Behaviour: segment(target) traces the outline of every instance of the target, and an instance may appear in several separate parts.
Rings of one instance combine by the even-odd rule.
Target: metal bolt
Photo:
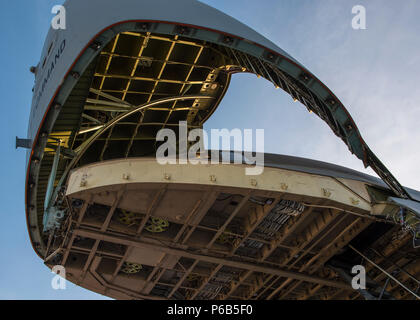
[[[331,196],[331,192],[328,190],[324,188],[322,189],[323,191],[324,196],[329,197]]]
[[[361,202],[359,200],[352,197],[350,198],[353,205],[357,205]]]
[[[327,102],[328,103],[331,105],[335,105],[336,103],[337,102],[333,99],[328,99]]]
[[[102,44],[100,42],[96,42],[96,41],[92,43],[91,48],[95,50],[99,50],[101,48]]]
[[[77,72],[73,71],[72,73],[71,71],[71,75],[75,80],[76,78],[76,80],[80,78],[80,74]]]
[[[87,175],[83,175],[80,183],[80,187],[85,187],[87,184]]]
[[[229,44],[233,43],[233,39],[231,37],[227,36],[223,39],[223,41],[224,43]]]

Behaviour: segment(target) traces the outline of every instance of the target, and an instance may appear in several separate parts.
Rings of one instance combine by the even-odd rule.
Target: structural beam
[[[128,246],[133,246],[139,248],[157,251],[181,257],[200,260],[216,264],[222,264],[226,266],[270,274],[316,283],[321,283],[325,285],[345,289],[349,288],[349,285],[342,282],[333,281],[310,275],[263,266],[218,257],[199,254],[180,249],[165,247],[136,240],[137,239],[124,236],[118,236],[107,233],[83,229],[76,229],[73,234],[85,237],[95,239],[116,243]]]

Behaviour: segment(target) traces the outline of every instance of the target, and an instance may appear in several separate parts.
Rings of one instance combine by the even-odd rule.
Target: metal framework
[[[276,231],[273,240],[267,242],[258,230],[265,224],[281,199],[288,199],[291,195],[247,189],[235,189],[211,186],[191,189],[174,184],[157,184],[141,187],[123,185],[105,194],[99,190],[92,190],[69,196],[68,201],[78,208],[72,208],[73,215],[69,217],[62,234],[52,244],[46,260],[60,261],[70,272],[78,284],[117,298],[152,299],[291,299],[326,298],[329,292],[351,298],[360,296],[352,290],[349,284],[342,281],[337,273],[324,263],[337,254],[353,239],[372,224],[372,220],[348,213],[344,210],[333,210],[326,208],[307,207],[302,214],[291,218]],[[174,210],[185,213],[182,218],[175,216],[168,219],[170,227],[166,232],[152,233],[146,228],[152,217],[159,217],[171,203],[170,199],[190,193]],[[119,219],[120,213],[128,208],[132,199],[150,199],[137,205],[146,209],[132,225],[125,225]],[[413,289],[413,279],[420,270],[418,260],[413,261],[405,251],[399,255],[410,262],[410,268],[398,276],[399,280]],[[141,273],[129,275],[120,270],[124,264],[139,258],[135,250],[142,252],[142,259],[149,260],[150,265],[143,263]],[[388,255],[407,244],[408,236],[401,241],[393,243],[391,252],[381,247],[379,240],[371,246]],[[381,274],[371,277],[378,283],[384,283],[387,279]],[[394,294],[398,292],[391,280],[387,290]],[[250,240],[262,244],[257,252],[251,245]],[[151,252],[162,253],[157,260]],[[228,237],[228,242],[222,241],[223,235]],[[396,267],[391,265],[388,270]]]
[[[209,108],[209,103],[202,99],[211,94],[216,98],[216,93],[221,93],[211,85],[221,86],[215,82],[218,71],[204,60],[199,64],[200,58],[204,54],[216,54],[215,50],[206,45],[191,41],[181,40],[178,36],[170,37],[153,35],[149,32],[144,34],[131,32],[123,32],[116,36],[106,49],[101,52],[93,81],[93,86],[90,90],[91,93],[86,102],[84,114],[88,116],[79,133],[75,143],[81,143],[87,139],[87,134],[98,125],[97,113],[116,113],[127,112],[137,105],[149,103],[156,99],[164,97],[182,96],[193,93],[197,96],[193,103],[186,104],[179,100],[158,108],[149,107],[136,118],[132,116],[128,121],[117,124],[111,129],[101,145],[99,160],[103,160],[106,153],[113,141],[127,141],[124,153],[125,157],[130,156],[134,145],[139,141],[156,140],[153,133],[167,126],[177,126],[179,120],[185,117],[190,127],[200,127],[207,116],[199,114]],[[140,127],[147,127],[147,135],[141,133]],[[183,73],[183,80],[178,80]],[[127,130],[132,131],[127,136]],[[119,86],[121,90],[114,90]],[[197,97],[198,93],[204,97]]]
[[[248,246],[243,244],[250,239],[262,243],[268,243],[255,231],[284,195],[266,195],[274,197],[264,206],[254,204],[250,199],[256,197],[261,198],[261,194],[248,190],[237,190],[237,195],[231,194],[227,200],[219,200],[228,195],[214,188],[208,191],[203,189],[198,198],[192,201],[191,209],[184,221],[171,236],[165,234],[151,234],[144,227],[164,204],[168,192],[176,192],[177,186],[163,185],[151,193],[150,202],[146,205],[148,209],[134,227],[132,237],[127,229],[117,231],[119,207],[128,191],[123,187],[109,195],[112,202],[107,211],[100,214],[94,210],[102,210],[102,206],[98,203],[97,194],[90,194],[79,209],[72,208],[75,216],[71,216],[66,224],[73,235],[63,234],[63,240],[54,251],[61,258],[64,265],[71,269],[72,265],[68,263],[70,257],[81,255],[83,262],[76,282],[83,286],[95,256],[113,260],[115,267],[110,272],[109,284],[115,284],[116,279],[127,277],[120,269],[135,248],[156,250],[165,254],[157,265],[148,267],[149,273],[142,275],[144,283],[137,294],[145,294],[145,288],[149,288],[149,294],[157,285],[169,288],[165,298],[171,298],[177,293],[186,298],[199,299],[208,286],[217,283],[218,274],[227,273],[226,269],[233,268],[237,276],[230,282],[225,283],[215,297],[224,299],[235,298],[244,298],[250,294],[258,280],[267,277],[276,277],[293,279],[305,283],[320,283],[330,287],[352,289],[346,283],[321,277],[313,272],[305,273],[306,267],[285,269],[279,252],[293,254],[305,247],[292,240],[297,236],[292,232],[298,228],[299,224],[284,225],[277,233],[284,239],[291,239],[283,246],[279,246],[266,257],[259,257],[252,250],[244,254],[242,249]],[[228,211],[220,226],[212,226],[209,222],[216,209]],[[328,210],[322,211],[316,210],[318,215],[311,224],[313,229],[319,219],[332,219],[340,216],[339,212],[332,213]],[[100,250],[101,243],[114,243],[124,246],[124,250],[118,252],[104,249]],[[320,261],[325,258],[324,251],[313,250],[307,247],[306,253],[313,257],[312,261]],[[233,240],[227,244],[216,243],[228,228]],[[164,266],[166,258],[177,257],[177,263],[171,268]],[[300,217],[299,221],[303,221],[316,211],[312,208]],[[198,286],[189,285],[191,275],[195,276],[198,280]],[[261,288],[271,290],[271,286],[262,284]],[[168,277],[172,272],[176,272],[177,277],[173,278]],[[204,241],[204,235],[209,233],[211,237]],[[242,231],[238,230],[238,223],[243,225]],[[153,239],[159,239],[159,244],[154,244]],[[83,243],[91,243],[91,247],[86,247]],[[105,286],[108,293],[113,290]],[[194,233],[194,240],[189,239]],[[101,271],[93,270],[100,275]],[[74,198],[68,200],[74,203]],[[340,242],[340,236],[335,241]],[[89,218],[85,215],[89,211]]]

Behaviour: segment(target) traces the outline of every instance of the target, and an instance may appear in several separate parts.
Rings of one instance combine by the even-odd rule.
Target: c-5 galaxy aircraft
[[[30,69],[36,77],[27,139],[17,139],[17,145],[27,147],[26,212],[29,236],[34,249],[47,267],[64,265],[67,279],[85,288],[116,299],[410,299],[418,297],[420,263],[418,250],[420,217],[420,193],[402,186],[374,154],[362,138],[355,123],[342,103],[319,79],[287,53],[252,29],[220,11],[194,0],[88,0],[65,1],[66,29],[50,29],[38,65]],[[325,122],[357,158],[376,172],[381,179],[332,164],[289,156],[266,154],[263,174],[248,177],[243,170],[250,166],[241,152],[241,164],[232,160],[239,153],[229,153],[228,162],[160,165],[156,160],[157,134],[163,128],[177,128],[183,120],[189,130],[201,128],[223,99],[233,75],[244,72],[251,73],[268,80]],[[351,287],[352,267],[362,262],[367,273],[366,288]],[[204,155],[207,159],[219,154],[217,150]]]

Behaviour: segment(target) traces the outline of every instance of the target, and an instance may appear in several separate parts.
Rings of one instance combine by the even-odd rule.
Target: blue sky
[[[419,147],[420,135],[420,91],[418,82],[420,78],[420,21],[418,17],[420,1],[366,0],[205,0],[204,2],[229,14],[257,30],[297,59],[327,85],[340,99],[351,113],[367,143],[400,182],[420,191]],[[68,283],[66,291],[54,291],[50,285],[52,275],[32,250],[26,228],[24,208],[25,151],[14,149],[14,136],[25,137],[32,96],[33,77],[28,68],[37,64],[52,15],[51,8],[63,1],[35,0],[1,1],[0,8],[2,47],[0,55],[2,75],[0,85],[4,115],[1,119],[0,133],[3,137],[0,142],[3,153],[0,166],[2,181],[0,185],[1,206],[0,247],[1,256],[0,273],[0,299],[97,299],[103,297]],[[234,76],[226,97],[214,115],[206,124],[205,128],[265,128],[265,151],[300,156],[335,163],[373,174],[371,170],[365,170],[361,162],[349,153],[347,148],[323,122],[280,90],[275,90],[271,84],[254,76],[242,74]],[[351,29],[352,6],[363,4],[367,10],[367,30],[356,30]]]

